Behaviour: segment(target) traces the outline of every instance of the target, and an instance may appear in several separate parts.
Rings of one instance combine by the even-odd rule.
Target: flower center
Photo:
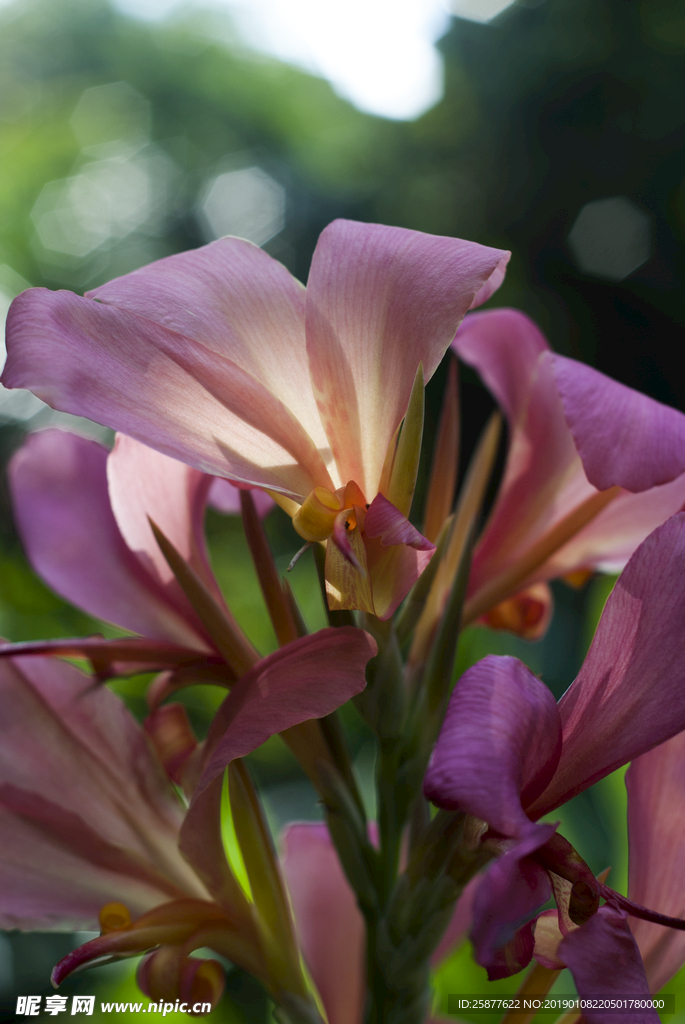
[[[346,512],[343,528],[348,531],[354,529],[357,525],[353,506],[364,508],[366,501],[363,493],[355,481],[349,481],[345,486],[333,491],[324,487],[316,487],[307,497],[293,517],[293,526],[300,536],[308,542],[324,541],[334,533],[336,520],[341,513]]]

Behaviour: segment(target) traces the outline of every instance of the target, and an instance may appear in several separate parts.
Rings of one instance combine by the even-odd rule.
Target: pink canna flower
[[[466,672],[456,686],[425,780],[425,794],[442,807],[463,811],[483,821],[483,841],[500,855],[486,873],[475,896],[473,938],[479,960],[495,978],[516,972],[529,962],[533,953],[533,917],[554,890],[560,910],[560,926],[587,922],[564,939],[563,957],[574,973],[580,994],[591,994],[603,977],[595,968],[600,950],[605,957],[615,950],[614,981],[626,991],[649,992],[640,959],[624,911],[655,921],[661,916],[640,908],[595,881],[586,865],[552,826],[537,820],[618,767],[649,752],[685,728],[685,702],[682,685],[683,638],[679,627],[685,607],[680,568],[685,550],[685,514],[677,514],[654,532],[636,551],[610,596],[582,670],[557,707],[549,690],[516,659],[490,656]],[[609,902],[597,912],[600,893]],[[669,907],[670,916],[682,912],[681,905]],[[648,897],[652,894],[642,883],[638,894]],[[674,924],[672,918],[662,918],[662,924]]]
[[[685,914],[685,891],[683,887],[683,782],[685,774],[685,732],[681,732],[633,761],[626,775],[628,794],[628,825],[630,852],[628,883],[628,897],[631,902],[666,915],[673,912],[682,918]],[[631,917],[628,922],[640,955],[648,989],[653,994],[660,991],[685,963],[685,933],[641,917]],[[588,957],[586,925],[580,927],[562,919],[556,911],[546,911],[537,921],[534,956],[545,967],[557,970],[572,964],[578,957]],[[607,968],[603,957],[597,962],[600,971]],[[576,930],[579,936],[567,942]],[[624,934],[624,942],[628,948],[628,936]],[[601,908],[604,915],[611,912],[606,908]]]
[[[515,309],[498,309],[468,314],[451,345],[457,356],[477,370],[507,416],[510,434],[508,459],[497,499],[474,553],[465,610],[467,622],[485,613],[487,622],[533,638],[545,629],[552,599],[544,581],[589,570],[618,572],[649,533],[685,505],[685,416],[581,364],[553,353],[535,323]]]
[[[67,663],[40,657],[10,658],[0,661],[0,698],[4,709],[0,729],[0,924],[6,928],[89,930],[99,925],[103,934],[70,953],[54,968],[55,985],[78,967],[105,956],[135,955],[154,950],[141,969],[141,985],[154,998],[216,1002],[222,986],[216,962],[191,959],[192,951],[207,946],[251,971],[278,995],[260,924],[259,910],[244,897],[224,856],[219,813],[224,768],[274,733],[329,712],[362,688],[364,663],[372,651],[367,641],[365,652],[352,637],[345,648],[333,653],[297,650],[289,672],[253,672],[240,681],[221,707],[198,768],[199,784],[186,816],[145,736],[118,698]],[[333,685],[319,685],[324,669]]]
[[[10,462],[9,479],[15,517],[28,557],[36,572],[58,593],[88,613],[139,635],[145,640],[104,641],[93,638],[82,642],[83,652],[113,672],[172,668],[212,674],[225,682],[235,679],[201,620],[177,582],[154,537],[149,518],[158,525],[195,572],[228,622],[234,624],[236,636],[241,636],[210,569],[203,533],[205,505],[217,483],[226,491],[230,486],[120,435],[111,453],[98,442],[61,430],[51,429],[31,434]],[[241,641],[246,664],[259,658],[245,637]],[[58,654],[63,644],[59,641],[52,645]],[[219,492],[219,499],[225,502],[231,497]]]
[[[170,257],[102,286],[82,298],[67,292],[27,291],[15,301],[7,322],[8,360],[2,380],[7,387],[27,387],[54,406],[104,423],[200,470],[280,494],[306,541],[326,541],[330,607],[361,608],[387,619],[428,562],[434,547],[407,522],[413,487],[412,476],[389,488],[396,432],[407,410],[417,372],[430,379],[467,309],[484,302],[501,283],[509,254],[468,242],[382,226],[336,221],[323,232],[314,255],[307,291],[279,264],[249,242],[229,237],[198,250]]]

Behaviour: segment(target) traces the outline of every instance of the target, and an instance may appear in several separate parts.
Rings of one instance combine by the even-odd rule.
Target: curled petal
[[[318,718],[330,713],[365,687],[365,665],[376,652],[376,644],[364,631],[351,627],[325,629],[289,644],[261,661],[237,683],[215,716],[207,741],[207,757],[198,789],[199,793],[235,758],[245,756],[272,735],[312,718]]]
[[[525,834],[531,825],[520,804],[534,793],[540,793],[554,773],[561,751],[561,728],[555,700],[548,688],[515,658],[490,655],[468,670],[458,682],[450,701],[443,726],[426,773],[424,791],[427,797],[441,806],[465,811],[488,822],[490,826],[506,836]]]
[[[631,492],[639,492],[671,481],[685,472],[685,415],[609,378],[592,368],[556,354],[553,358],[555,376],[565,415],[589,481],[601,491],[617,484]]]
[[[422,535],[395,506],[379,493],[372,502],[365,517],[364,532],[369,538],[378,538],[384,547],[395,545],[406,545],[422,551],[435,551],[435,545]]]
[[[548,873],[529,856],[550,838],[555,829],[554,825],[533,825],[529,824],[528,834],[499,858],[488,868],[475,895],[473,907],[474,922],[471,935],[477,961],[494,977],[505,977],[517,972],[529,962],[533,955],[532,919],[552,894]]]

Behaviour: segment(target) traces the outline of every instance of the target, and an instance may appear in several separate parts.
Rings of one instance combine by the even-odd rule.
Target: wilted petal
[[[456,685],[424,780],[424,791],[428,799],[443,807],[462,810],[486,821],[493,828],[507,836],[524,835],[532,826],[521,805],[543,789],[556,769],[561,747],[561,728],[555,700],[549,689],[517,659],[490,655],[466,671]]]
[[[16,520],[30,561],[35,569],[52,588],[91,615],[153,638],[207,650],[207,644],[199,630],[189,623],[179,604],[170,600],[159,580],[146,570],[125,543],[111,510],[106,477],[107,449],[95,441],[64,431],[53,429],[33,433],[14,456],[10,465],[10,484]]]
[[[536,818],[556,807],[607,774],[685,729],[685,691],[682,684],[682,665],[685,652],[685,637],[682,627],[685,616],[685,593],[681,568],[685,561],[685,513],[673,517],[646,539],[633,556],[609,597],[590,650],[578,677],[560,701],[559,708],[563,726],[563,750],[557,771],[546,792],[526,811]]]
[[[315,251],[307,287],[306,327],[311,376],[319,410],[340,474],[340,484],[353,479],[369,497],[376,495],[389,442],[405,413],[419,362],[423,362],[426,381],[430,379],[468,308],[507,254],[460,240],[434,236],[387,226],[336,221],[323,231]]]
[[[549,839],[556,829],[554,825],[532,825],[529,821],[527,835],[491,865],[484,876],[474,898],[473,909],[474,924],[471,934],[477,962],[486,967],[491,977],[506,977],[522,969],[531,959],[533,952],[532,928],[527,928],[510,949],[510,969],[507,970],[500,951],[515,939],[517,932],[530,922],[541,907],[550,897],[551,889],[548,872],[528,856]]]
[[[364,631],[351,627],[325,629],[287,645],[261,661],[237,683],[215,716],[207,741],[208,754],[198,789],[202,790],[235,758],[245,756],[271,736],[309,719],[322,717],[336,709],[365,687],[365,665],[376,653],[376,643]]]
[[[7,387],[27,387],[54,407],[99,421],[208,473],[278,490],[300,499],[318,485],[330,486],[330,479],[316,446],[294,414],[263,383],[225,355],[136,313],[69,293],[32,289],[17,297],[7,321],[8,360],[2,377]]]
[[[634,760],[626,775],[628,793],[629,863],[629,898],[635,902],[670,916],[683,918],[685,913],[685,736],[682,732]],[[651,992],[658,992],[677,972],[685,962],[685,933],[637,918],[630,918],[630,926],[641,953]]]
[[[345,877],[325,823],[303,823],[288,826],[282,837],[283,853],[281,863],[293,907],[297,931],[305,960],[322,998],[330,1024],[358,1024],[361,1020],[364,992],[363,968],[365,936],[364,923],[354,895]]]
[[[685,415],[609,378],[592,368],[561,356],[554,356],[555,378],[566,416],[589,481],[601,491],[617,484],[630,491],[637,492],[669,482],[685,472]]]
[[[629,927],[626,914],[607,905],[598,910],[585,924],[563,939],[558,948],[559,957],[571,970],[579,995],[583,998],[609,997],[620,998],[632,997],[642,999],[651,997],[638,949]],[[590,1009],[583,1009],[583,1017],[591,1024],[610,1024],[620,1018],[616,1012]],[[626,1014],[626,1018],[637,1024],[657,1024],[659,1017],[655,1010],[636,1010]]]

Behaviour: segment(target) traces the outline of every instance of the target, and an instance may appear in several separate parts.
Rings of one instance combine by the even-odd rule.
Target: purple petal
[[[450,701],[443,726],[426,773],[424,789],[427,798],[443,807],[462,810],[482,819],[503,835],[514,836],[527,833],[531,825],[521,806],[522,792],[526,801],[531,793],[540,793],[554,773],[561,749],[561,728],[555,700],[546,686],[515,658],[490,655],[468,670],[458,682]]]
[[[616,484],[636,493],[671,481],[685,472],[685,415],[611,379],[594,369],[561,356],[554,356],[555,375],[565,414],[588,478],[601,491]]]
[[[405,413],[419,362],[423,362],[426,381],[430,379],[470,304],[499,266],[506,253],[467,242],[379,225],[337,221],[325,228],[315,250],[307,288],[306,327],[311,376],[319,410],[343,484],[353,479],[370,499],[376,495],[388,446],[395,431]]]
[[[626,775],[628,794],[629,864],[629,898],[635,902],[667,915],[681,918],[685,917],[685,848],[683,841],[685,830],[685,731],[633,761]],[[685,962],[685,933],[637,918],[630,918],[630,926],[639,947],[651,991],[656,993],[678,972]]]
[[[547,871],[528,856],[546,842],[555,831],[556,825],[529,825],[527,835],[491,865],[482,879],[474,899],[473,910],[474,925],[471,934],[476,961],[493,973],[493,977],[505,977],[520,970],[530,961],[533,951],[532,931],[522,934],[509,950],[512,955],[512,969],[505,973],[500,951],[515,939],[517,932],[530,921],[550,897],[551,888]],[[524,963],[514,963],[520,957],[527,957]]]
[[[579,675],[558,705],[563,727],[563,750],[557,771],[546,792],[526,810],[533,818],[545,814],[620,766],[685,729],[685,695],[682,668],[685,651],[685,592],[681,568],[685,562],[685,514],[677,514],[660,527],[638,548],[610,595],[587,657]]]
[[[207,741],[207,755],[198,789],[199,793],[235,758],[245,756],[271,736],[301,722],[329,714],[365,687],[365,665],[376,653],[376,644],[364,631],[351,627],[325,629],[289,644],[263,660],[237,683],[215,716]]]
[[[605,905],[582,926],[563,939],[558,948],[559,957],[571,970],[580,998],[591,999],[599,997],[645,999],[650,997],[650,991],[638,949],[623,912]],[[589,1024],[611,1024],[623,1018],[623,1014],[585,1008],[582,1015]],[[659,1017],[655,1010],[638,1010],[625,1013],[625,1019],[638,1024],[657,1024]]]
[[[191,618],[185,616],[177,603],[170,600],[159,580],[146,570],[124,541],[111,510],[106,477],[107,450],[97,442],[63,431],[53,429],[33,433],[14,456],[10,465],[10,484],[16,520],[29,558],[34,568],[53,589],[92,615],[149,637],[206,651],[207,643]]]
[[[200,470],[246,483],[281,490],[300,500],[317,485],[332,486],[317,446],[295,415],[264,383],[233,360],[228,324],[225,351],[214,351],[200,341],[182,335],[139,314],[68,293],[31,289],[17,298],[8,317],[7,337],[8,359],[2,379],[7,387],[27,387],[54,407],[102,422]],[[275,326],[272,343],[282,337]],[[301,380],[298,385],[308,392],[308,382]]]
[[[304,957],[322,999],[330,1024],[357,1024],[361,1021],[364,995],[364,977],[363,972],[365,935],[364,922],[353,892],[345,878],[325,823],[303,823],[288,826],[282,837],[283,854],[281,861],[293,908],[298,936]]]

